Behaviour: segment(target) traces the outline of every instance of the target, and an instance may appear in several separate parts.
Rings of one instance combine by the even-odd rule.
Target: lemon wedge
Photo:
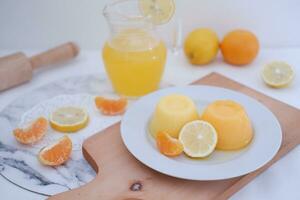
[[[175,4],[173,0],[139,0],[139,7],[143,15],[149,17],[154,24],[163,24],[169,21],[172,17],[174,13],[175,9]]]
[[[272,87],[279,88],[284,87],[291,83],[293,79],[294,75],[294,72],[291,66],[284,62],[280,61],[274,61],[264,66],[261,74],[263,79],[266,84]]]
[[[189,156],[195,158],[200,158],[205,157],[212,153],[214,150],[216,146],[217,142],[217,133],[214,127],[209,123],[205,121],[199,120],[195,120],[184,125],[180,132],[179,136],[179,140],[183,145],[184,149],[183,151]]]
[[[89,118],[87,112],[83,109],[78,107],[74,107],[68,106],[70,107],[63,107],[59,108],[53,112],[50,116],[50,124],[52,128],[60,132],[75,132],[83,128],[88,124]]]

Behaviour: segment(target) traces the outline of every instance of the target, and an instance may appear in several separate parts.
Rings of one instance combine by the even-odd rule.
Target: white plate
[[[130,152],[140,161],[149,167],[155,170],[168,175],[180,178],[192,180],[214,180],[225,179],[240,176],[251,172],[261,167],[273,158],[279,149],[281,144],[282,136],[281,128],[279,122],[272,112],[259,102],[243,94],[222,88],[207,86],[188,86],[184,87],[173,87],[157,91],[141,98],[128,109],[122,120],[121,127],[121,133],[123,141]],[[192,98],[196,104],[200,112],[208,104],[216,100],[223,99],[230,99],[235,101],[244,106],[248,115],[251,120],[254,131],[254,137],[250,145],[241,150],[235,151],[215,151],[212,155],[205,159],[194,160],[182,155],[176,158],[170,158],[163,155],[156,148],[154,139],[148,134],[148,122],[152,114],[159,99],[163,96],[176,93],[186,95]]]

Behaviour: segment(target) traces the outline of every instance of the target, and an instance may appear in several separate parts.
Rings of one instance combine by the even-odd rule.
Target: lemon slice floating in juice
[[[262,77],[265,83],[270,86],[272,87],[279,88],[287,86],[288,84],[292,82],[294,76],[294,72],[291,66],[284,62],[278,61],[274,61],[264,66],[262,72]]]
[[[60,132],[75,132],[85,127],[88,123],[88,116],[87,112],[83,109],[82,108],[74,107],[68,106],[70,107],[63,107],[59,108],[53,112],[50,116],[50,124],[52,128]]]
[[[139,6],[141,11],[144,16],[146,16],[150,17],[150,18],[154,24],[163,24],[169,21],[172,17],[174,13],[175,9],[175,4],[173,0],[139,0]]]
[[[179,140],[183,144],[184,150],[183,150],[188,156],[196,158],[206,157],[207,156],[213,152],[216,146],[218,138],[217,133],[215,129],[210,123],[200,120],[195,120],[184,125],[180,132],[179,136]]]

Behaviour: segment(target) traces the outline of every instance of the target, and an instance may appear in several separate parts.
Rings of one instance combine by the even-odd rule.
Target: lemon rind
[[[153,24],[158,25],[164,24],[170,21],[172,18],[175,12],[176,7],[175,4],[174,0],[169,0],[171,3],[170,4],[172,7],[171,11],[166,18],[162,20],[156,21],[155,18],[155,16],[152,20],[150,17],[150,21],[151,20]],[[149,17],[149,14],[145,12],[143,7],[142,2],[145,0],[139,0],[139,8],[142,14],[147,17],[148,15]]]
[[[192,158],[204,158],[210,155],[215,149],[217,144],[218,138],[217,132],[215,128],[209,123],[205,121],[201,120],[194,120],[184,125],[181,130],[179,134],[179,140],[183,145],[184,149],[183,150],[186,155]],[[182,135],[184,131],[185,128],[189,125],[193,123],[197,123],[199,122],[207,125],[211,128],[212,128],[214,134],[215,140],[214,144],[210,146],[209,150],[204,153],[200,153],[198,152],[197,154],[192,152],[187,149],[183,141],[182,140]]]
[[[89,117],[87,111],[84,109],[80,108],[84,113],[84,118],[83,120],[73,124],[61,124],[53,119],[53,113],[50,114],[49,121],[50,126],[55,130],[60,132],[67,133],[73,133],[78,131],[84,128],[88,125],[89,121]]]
[[[274,61],[270,63],[264,65],[261,71],[261,76],[264,82],[269,86],[275,88],[281,88],[286,87],[293,81],[295,74],[294,70],[293,69],[288,63],[281,61]],[[273,82],[269,80],[265,76],[265,70],[266,70],[268,66],[273,65],[275,64],[278,64],[283,65],[289,67],[292,72],[290,76],[285,81],[278,83]]]

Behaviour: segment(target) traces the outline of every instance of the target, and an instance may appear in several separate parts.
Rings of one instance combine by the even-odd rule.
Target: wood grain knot
[[[132,185],[131,183],[130,190],[133,191],[141,191],[143,186],[141,182],[139,181],[134,182]]]

